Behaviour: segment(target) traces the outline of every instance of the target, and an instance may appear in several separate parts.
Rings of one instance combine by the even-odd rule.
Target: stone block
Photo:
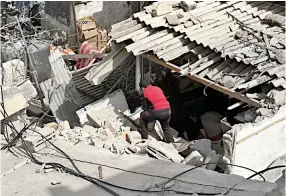
[[[166,18],[169,25],[174,26],[181,24],[180,23],[178,18],[177,15],[173,14],[171,15],[167,15]]]
[[[159,3],[155,9],[153,10],[152,11],[152,16],[154,16],[152,17],[159,16],[169,13],[173,11],[172,5],[171,5],[167,3]]]
[[[185,164],[197,166],[200,165],[201,161],[199,160],[203,159],[203,157],[199,152],[195,150],[195,151],[192,152],[180,163]]]
[[[207,139],[202,139],[200,140],[195,140],[194,143],[189,146],[191,149],[196,150],[205,157],[207,157],[211,152],[212,151],[211,146],[211,141]]]
[[[147,151],[149,147],[150,147],[157,151],[161,154],[162,154],[173,161],[173,162],[180,163],[183,159],[183,157],[181,156],[173,145],[174,144],[168,144],[164,142],[159,142],[155,140],[148,140],[147,143],[148,144],[147,149]]]
[[[69,130],[71,129],[68,121],[61,121],[58,126],[57,131],[62,132],[60,131]]]
[[[260,108],[256,110],[257,114],[257,115],[262,116],[267,116],[271,114],[272,112],[272,110],[265,108]]]
[[[196,2],[194,1],[181,1],[179,5],[180,5],[180,6],[185,12],[195,9],[197,6]]]

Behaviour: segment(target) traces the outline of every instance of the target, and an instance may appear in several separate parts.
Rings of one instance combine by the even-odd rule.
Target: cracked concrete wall
[[[260,122],[256,123],[241,124],[234,127],[224,135],[223,139],[225,152],[224,159],[225,162],[239,165],[250,168],[256,171],[262,170],[268,167],[274,161],[281,156],[286,153],[285,143],[286,137],[285,139],[286,133],[285,120],[286,106],[283,106],[276,115],[269,119],[266,119]],[[240,175],[244,177],[248,177],[253,174],[251,171],[246,170],[242,168],[234,167],[227,167],[227,173],[236,174]]]

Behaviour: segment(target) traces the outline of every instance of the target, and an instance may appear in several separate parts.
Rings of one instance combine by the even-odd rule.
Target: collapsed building
[[[110,28],[102,26],[97,19],[86,15],[84,11],[87,7],[98,7],[98,2],[68,6],[69,20],[62,22],[61,16],[52,12],[57,4],[45,7],[48,22],[41,27],[65,24],[66,31],[47,36],[54,39],[37,50],[27,48],[27,36],[22,36],[15,48],[28,55],[22,59],[2,59],[2,99],[1,118],[2,132],[6,140],[2,149],[12,148],[8,145],[14,142],[18,149],[29,149],[33,154],[49,153],[50,143],[59,145],[71,153],[89,161],[92,155],[98,158],[101,167],[106,161],[110,166],[130,169],[132,162],[147,173],[151,173],[164,167],[168,178],[186,169],[201,167],[206,169],[197,170],[195,183],[201,183],[202,187],[192,185],[190,194],[201,193],[204,188],[209,194],[270,195],[281,194],[275,184],[252,181],[243,181],[257,171],[285,164],[285,10],[285,6],[266,2],[188,2],[150,3],[139,11],[129,10],[132,15],[111,24]],[[138,131],[139,127],[138,119],[142,111],[139,81],[145,78],[154,85],[161,87],[170,102],[172,111],[171,126],[177,131],[173,133],[175,142],[171,144],[164,143],[164,134],[158,122],[149,123],[150,136],[148,141],[143,141]],[[164,184],[152,183],[144,186],[144,191],[169,190],[186,190],[176,183],[167,186],[168,181]],[[255,175],[252,179],[275,182],[286,170],[282,167],[272,172]],[[207,133],[207,139],[201,136],[198,126],[190,121],[190,116],[196,116]],[[117,183],[119,177],[112,178],[114,172],[109,170],[104,178],[109,182]],[[15,23],[19,31],[29,31],[22,25],[26,23],[16,17]],[[17,165],[6,170],[1,176],[10,179]],[[48,173],[52,169],[43,164],[38,173]],[[219,184],[207,178],[218,178],[223,180],[221,187],[213,188]],[[16,141],[17,131],[22,131],[23,141]],[[65,44],[77,44],[77,49],[70,50]],[[77,32],[78,38],[70,40],[72,36],[65,36]],[[6,41],[10,38],[9,31],[4,31]],[[98,177],[102,179],[102,168],[98,168]],[[192,173],[189,173],[181,179],[193,178]],[[255,184],[258,188],[249,188],[246,183]],[[40,117],[35,129],[29,128]],[[118,191],[123,195],[134,195],[134,193]],[[42,133],[46,139],[38,135],[35,131]],[[86,167],[85,173],[93,174]],[[125,178],[137,178],[128,174]],[[27,164],[25,159],[19,167]],[[61,184],[53,180],[52,185]],[[40,38],[46,40],[43,32]],[[207,188],[206,184],[211,184],[212,188]],[[153,169],[143,164],[150,164]],[[67,149],[65,145],[74,146]],[[86,148],[92,153],[84,152]],[[10,121],[15,128],[9,126]],[[29,63],[29,69],[24,68]],[[123,181],[121,186],[127,186]],[[11,187],[5,186],[6,191]],[[142,190],[140,186],[135,188]]]

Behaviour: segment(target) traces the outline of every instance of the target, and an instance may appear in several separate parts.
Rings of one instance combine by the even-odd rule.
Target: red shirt
[[[160,110],[170,108],[169,102],[167,100],[162,90],[158,87],[149,85],[149,86],[146,87],[143,92],[145,98],[146,98],[153,104],[154,108],[154,110]]]

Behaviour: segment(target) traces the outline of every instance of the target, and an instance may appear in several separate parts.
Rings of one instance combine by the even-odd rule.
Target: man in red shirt
[[[141,113],[140,118],[140,126],[142,130],[140,130],[142,138],[144,139],[148,139],[148,131],[147,127],[148,123],[157,120],[159,121],[163,130],[165,137],[167,143],[174,142],[173,136],[172,133],[173,128],[170,127],[169,123],[171,116],[171,112],[170,105],[165,96],[162,90],[158,87],[150,85],[147,81],[143,80],[139,84],[143,91],[144,98],[143,99],[143,107],[144,111]],[[152,109],[148,108],[147,105],[147,100],[152,104],[154,108]]]

